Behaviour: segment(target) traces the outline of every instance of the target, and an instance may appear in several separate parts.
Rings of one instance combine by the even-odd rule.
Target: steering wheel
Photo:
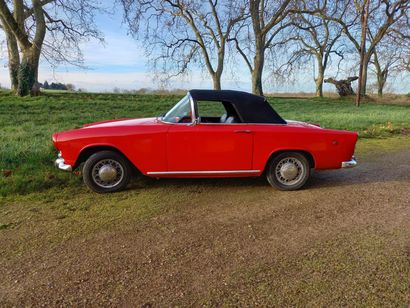
[[[182,118],[177,118],[180,120],[176,123],[190,123],[192,120],[192,111],[189,111],[186,116],[185,114]]]
[[[178,122],[179,123],[190,123],[192,120],[191,121],[192,117],[188,116],[185,116],[181,118]]]

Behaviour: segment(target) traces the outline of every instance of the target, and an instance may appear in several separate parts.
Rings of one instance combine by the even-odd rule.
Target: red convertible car
[[[326,129],[314,124],[285,120],[278,115],[265,98],[238,91],[191,90],[170,110],[162,116],[156,118],[126,119],[103,121],[85,125],[82,128],[53,134],[53,142],[60,155],[55,163],[58,168],[69,172],[83,165],[83,178],[86,185],[94,191],[101,193],[118,191],[126,187],[132,174],[139,173],[153,178],[178,177],[192,178],[203,177],[253,177],[265,175],[271,185],[282,190],[295,190],[301,188],[309,178],[312,169],[317,170],[355,167],[357,163],[353,155],[358,134],[354,132]]]

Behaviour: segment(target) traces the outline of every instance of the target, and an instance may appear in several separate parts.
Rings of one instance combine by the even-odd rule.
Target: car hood
[[[120,119],[112,120],[100,121],[88,124],[83,125],[84,130],[85,129],[90,128],[98,128],[119,127],[129,126],[144,125],[152,125],[158,123],[157,118],[139,118],[137,119]]]

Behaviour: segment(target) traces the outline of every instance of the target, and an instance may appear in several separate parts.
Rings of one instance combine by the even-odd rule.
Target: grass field
[[[77,178],[55,171],[52,164],[56,154],[51,142],[51,133],[58,131],[79,127],[86,123],[106,119],[156,116],[167,111],[180,97],[176,96],[148,95],[106,94],[74,93],[47,93],[40,97],[32,98],[17,98],[4,91],[0,96],[0,170],[4,170],[0,179],[0,195],[21,194],[45,190],[52,187],[78,186]],[[361,137],[369,138],[376,137],[384,137],[400,133],[401,129],[410,127],[410,106],[404,105],[365,104],[360,108],[356,108],[351,101],[335,99],[311,99],[271,98],[270,101],[276,109],[284,118],[319,123],[325,127],[358,131]]]

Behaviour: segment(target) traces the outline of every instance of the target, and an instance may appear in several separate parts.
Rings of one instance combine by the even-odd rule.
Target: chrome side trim
[[[61,158],[56,159],[55,164],[55,166],[61,170],[69,172],[73,171],[72,170],[72,166],[70,165],[65,164],[65,163],[64,159],[60,157]]]
[[[358,163],[357,162],[355,158],[356,157],[352,157],[352,160],[343,162],[342,161],[341,168],[351,168],[356,167]]]
[[[182,175],[187,174],[185,175],[196,174],[249,174],[262,172],[259,170],[224,170],[218,171],[220,170],[216,171],[176,171],[162,172],[164,171],[156,172],[147,172],[147,175]]]
[[[180,125],[191,126],[195,123],[192,122],[186,123],[175,123],[163,121],[162,119],[158,119],[158,121],[164,124],[171,125]]]
[[[249,122],[243,123],[207,123],[201,122],[198,124],[205,125],[267,125],[282,126],[286,126],[286,124],[270,123],[253,123]]]

